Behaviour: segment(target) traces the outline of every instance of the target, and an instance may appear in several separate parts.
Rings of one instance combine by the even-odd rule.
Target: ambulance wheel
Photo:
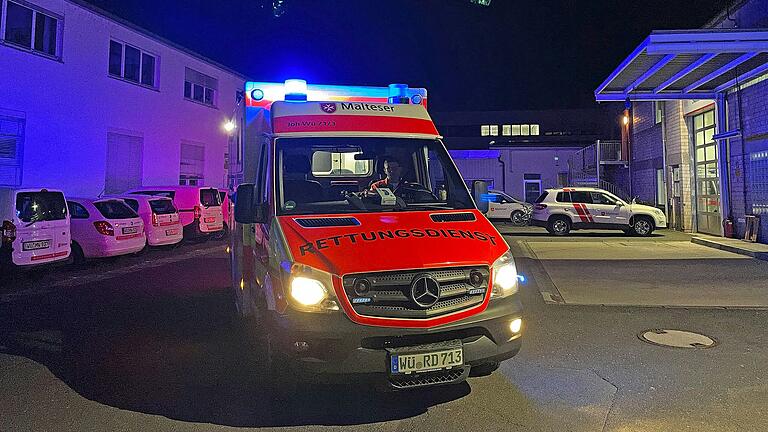
[[[516,226],[523,226],[526,224],[525,221],[525,216],[523,212],[519,210],[514,210],[516,211],[513,211],[510,218],[513,225]]]
[[[558,236],[565,236],[570,232],[571,228],[571,222],[566,217],[560,216],[555,216],[550,219],[547,228],[550,234]]]
[[[646,237],[651,235],[654,229],[654,225],[652,221],[649,217],[643,216],[637,216],[633,222],[632,227],[632,231],[637,235],[642,237]]]

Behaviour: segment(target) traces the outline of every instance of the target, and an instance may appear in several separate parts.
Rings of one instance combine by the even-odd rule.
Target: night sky
[[[570,108],[594,106],[593,90],[653,29],[699,28],[725,7],[725,0],[649,0],[637,1],[593,0],[493,0],[490,7],[471,5],[468,0],[285,0],[285,13],[277,18],[272,15],[271,0],[89,0],[93,4],[260,81],[279,81],[295,77],[307,79],[309,83],[383,85],[396,81],[429,88],[432,111]]]

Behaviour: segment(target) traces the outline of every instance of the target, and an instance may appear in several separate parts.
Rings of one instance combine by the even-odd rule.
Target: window
[[[168,199],[160,199],[156,200],[150,200],[149,204],[153,213],[160,215],[177,213],[177,210],[173,204],[172,200]]]
[[[202,185],[204,178],[204,160],[205,149],[204,145],[182,142],[181,147],[180,172],[179,185]]]
[[[571,199],[570,192],[558,192],[556,196],[556,201],[559,202],[567,203],[571,202]]]
[[[218,80],[189,68],[185,68],[185,72],[184,95],[185,99],[211,106],[215,106],[215,96],[218,90]]]
[[[654,111],[655,115],[654,116],[655,124],[659,124],[662,122],[664,114],[664,102],[662,101],[655,101],[654,104]]]
[[[138,213],[139,211],[139,204],[137,200],[133,199],[123,199],[124,202],[133,210]]]
[[[94,205],[104,218],[109,219],[129,219],[139,217],[134,210],[133,210],[121,200],[110,200],[106,201],[95,202]]]
[[[512,125],[511,129],[512,133],[512,136],[520,136],[521,134],[521,125]]]
[[[156,88],[157,60],[156,56],[152,55],[132,46],[111,40],[109,54],[109,74],[116,77],[122,78],[128,81],[154,88]]]
[[[68,206],[71,213],[71,219],[88,219],[90,216],[89,212],[85,208],[85,207],[78,203],[70,201],[67,201]]]
[[[122,133],[108,132],[107,137],[107,152],[105,184],[105,192],[108,194],[114,194],[121,193],[127,190],[133,189],[141,186],[142,180],[143,153],[143,137],[139,136],[127,135]]]
[[[316,177],[332,177],[355,176],[368,176],[371,174],[372,160],[356,160],[354,156],[362,152],[358,150],[353,152],[343,152],[315,151],[312,156],[312,175]]]
[[[60,220],[64,220],[67,215],[67,206],[62,192],[21,192],[16,195],[16,214],[18,219],[23,222],[29,224],[36,222]]]
[[[530,125],[530,135],[537,136],[540,134],[539,129],[539,125],[537,124],[534,124]]]
[[[217,206],[221,205],[221,202],[219,192],[217,189],[210,188],[206,189],[200,189],[200,201],[202,205],[206,207]]]
[[[498,136],[499,132],[499,128],[498,125],[490,125],[490,135],[493,136]]]
[[[521,135],[526,136],[530,135],[530,125],[521,125]]]
[[[16,46],[53,57],[59,57],[59,27],[60,19],[53,16],[25,6],[9,1],[5,16],[5,28],[4,41]]]
[[[591,192],[591,196],[593,204],[607,205],[614,206],[618,203],[617,199],[613,197],[603,193],[597,192]]]
[[[512,126],[510,125],[503,125],[502,128],[502,135],[505,136],[511,136],[512,132]]]
[[[593,203],[591,194],[589,192],[579,191],[570,191],[571,198],[571,202],[576,203],[592,204]]]
[[[21,184],[22,156],[23,154],[22,147],[24,131],[24,120],[19,118],[12,117],[0,116],[0,185],[8,185],[17,186]]]
[[[488,125],[482,125],[481,128],[481,136],[489,136],[490,134],[490,126]]]

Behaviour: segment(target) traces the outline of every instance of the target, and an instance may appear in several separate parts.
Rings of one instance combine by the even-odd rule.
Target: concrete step
[[[711,236],[704,236],[697,234],[691,240],[691,242],[697,244],[751,257],[762,260],[768,261],[768,245],[760,243],[752,243],[737,239]]]

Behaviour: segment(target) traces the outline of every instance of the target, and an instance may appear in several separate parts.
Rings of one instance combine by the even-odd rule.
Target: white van
[[[171,198],[179,213],[179,217],[183,227],[184,238],[191,238],[211,235],[222,230],[224,222],[221,201],[218,189],[212,187],[198,186],[147,186],[126,192],[130,194],[153,195],[163,196]]]
[[[1,187],[0,192],[0,217],[2,240],[0,247],[0,268],[9,265],[19,268],[23,268],[63,261],[70,257],[70,216],[64,195],[61,191],[49,189],[15,188]]]

